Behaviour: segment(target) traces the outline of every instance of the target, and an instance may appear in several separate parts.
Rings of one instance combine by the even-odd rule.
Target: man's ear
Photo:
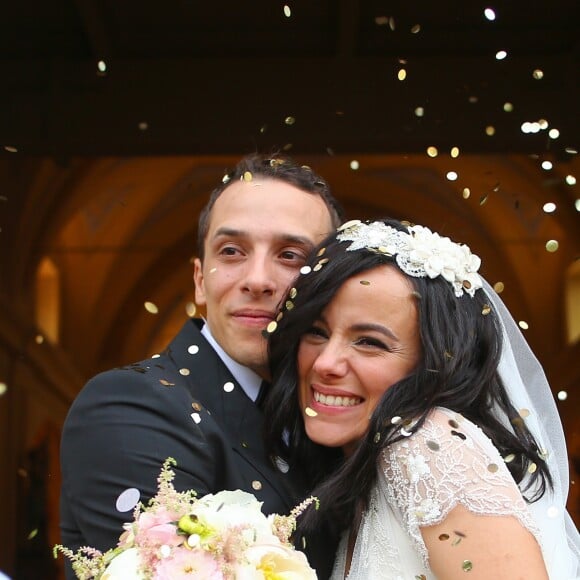
[[[202,265],[200,258],[194,258],[194,270],[193,277],[195,288],[195,303],[199,305],[205,305],[206,303],[204,280]]]

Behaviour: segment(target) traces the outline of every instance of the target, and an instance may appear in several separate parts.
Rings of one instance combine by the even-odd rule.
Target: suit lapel
[[[192,397],[208,410],[226,433],[232,448],[249,462],[269,482],[289,509],[294,506],[297,496],[286,477],[278,473],[265,455],[262,429],[264,420],[262,412],[249,398],[213,349],[200,332],[201,320],[191,319],[186,323],[167,349],[167,353],[183,376]]]

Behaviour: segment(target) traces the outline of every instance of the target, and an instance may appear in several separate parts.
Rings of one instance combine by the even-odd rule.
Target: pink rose
[[[154,580],[190,580],[194,578],[197,580],[225,580],[218,561],[207,552],[200,550],[189,550],[185,548],[175,548],[168,557],[162,559],[157,566]]]

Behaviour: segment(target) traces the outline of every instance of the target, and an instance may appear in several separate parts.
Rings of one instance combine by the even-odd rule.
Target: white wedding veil
[[[528,505],[541,532],[542,550],[551,580],[576,580],[580,574],[580,535],[566,508],[569,485],[569,470],[564,433],[553,395],[542,367],[530,348],[517,325],[503,302],[489,284],[484,280],[484,290],[501,323],[503,338],[503,348],[498,371],[512,403],[521,413],[528,427],[545,456],[554,486],[553,492],[548,489],[541,499]]]

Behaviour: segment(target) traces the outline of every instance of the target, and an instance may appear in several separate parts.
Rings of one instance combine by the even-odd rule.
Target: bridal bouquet
[[[118,546],[104,553],[89,547],[81,547],[75,552],[60,545],[54,546],[55,557],[59,550],[72,561],[72,567],[79,580],[176,580],[184,578],[194,578],[208,580],[316,580],[316,574],[310,566],[304,554],[294,549],[289,539],[295,528],[296,518],[316,499],[310,498],[292,510],[289,516],[274,515],[266,516],[261,512],[261,503],[251,494],[238,490],[221,492],[197,498],[194,491],[176,492],[172,482],[175,475],[171,468],[176,462],[169,457],[163,465],[158,481],[158,491],[146,507],[138,505],[135,509],[133,522],[124,524],[124,533],[120,536]]]

